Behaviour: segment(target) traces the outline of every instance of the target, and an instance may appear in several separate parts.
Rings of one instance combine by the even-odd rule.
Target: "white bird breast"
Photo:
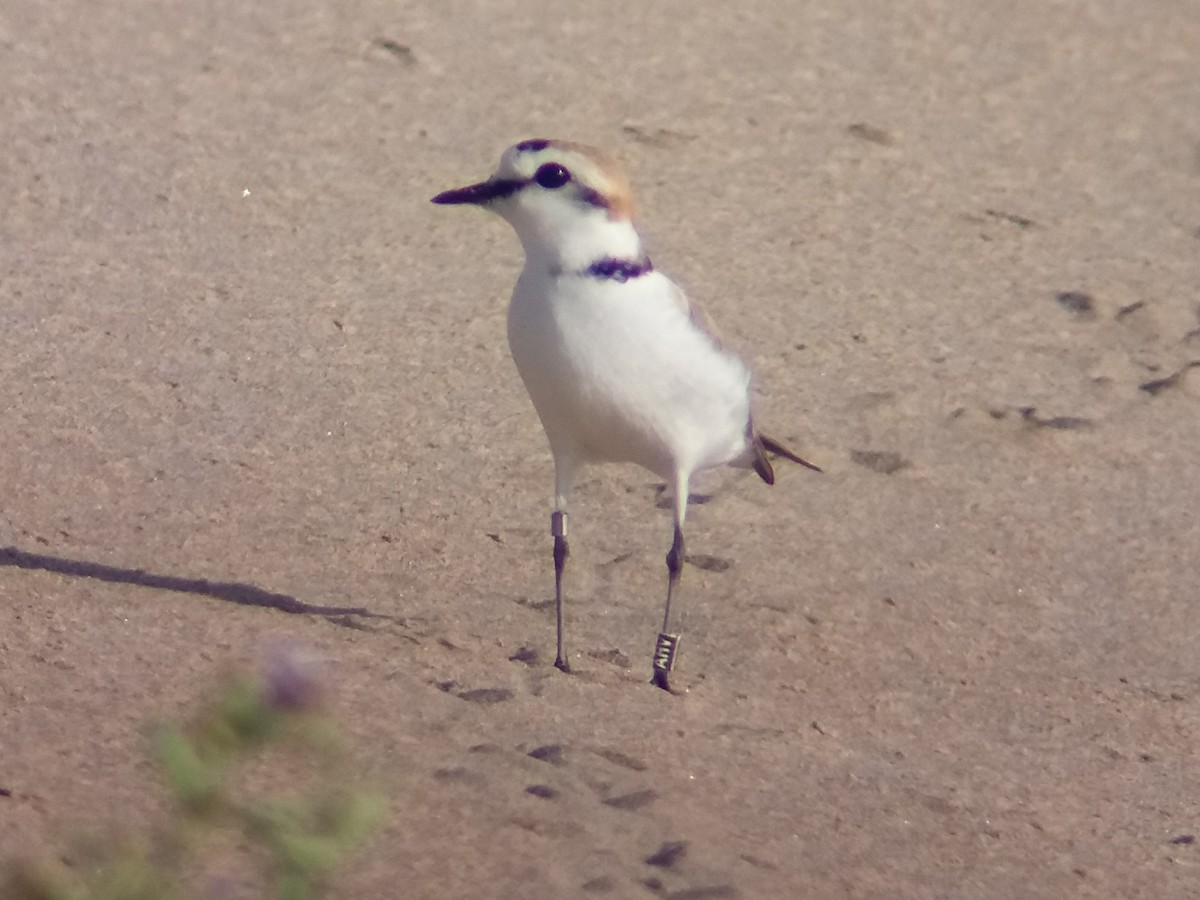
[[[508,337],[515,363],[542,422],[554,454],[571,454],[579,461],[626,461],[640,464],[671,483],[677,470],[689,473],[734,461],[746,452],[750,373],[740,359],[725,351],[693,323],[674,295],[675,285],[655,271],[626,282],[575,276],[556,277],[526,269],[517,283],[508,315]]]

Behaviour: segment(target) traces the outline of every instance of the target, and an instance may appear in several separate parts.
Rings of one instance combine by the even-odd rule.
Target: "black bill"
[[[525,181],[504,179],[490,179],[490,180],[472,185],[443,192],[432,198],[431,202],[442,205],[466,204],[485,205],[495,200],[510,196],[525,185]]]

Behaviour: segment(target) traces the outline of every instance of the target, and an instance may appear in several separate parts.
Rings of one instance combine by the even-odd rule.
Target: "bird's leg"
[[[564,654],[563,601],[563,577],[566,561],[569,554],[569,546],[567,538],[567,516],[565,511],[557,509],[551,514],[551,532],[554,539],[553,555],[555,571],[555,603],[557,634],[555,667],[564,672],[570,672],[570,667]]]
[[[670,692],[669,674],[673,668],[681,636],[679,629],[672,630],[671,606],[682,572],[685,556],[685,545],[682,527],[686,511],[688,492],[687,478],[680,475],[677,479],[675,506],[675,517],[673,542],[666,556],[668,575],[668,587],[662,629],[657,638],[653,659],[653,669],[652,684]]]
[[[553,555],[555,572],[556,650],[555,667],[564,672],[571,672],[564,650],[563,589],[565,567],[569,552],[567,536],[567,512],[578,463],[574,456],[552,445],[555,464],[555,486],[554,509],[551,515],[551,531],[554,541]]]
[[[678,631],[671,631],[671,603],[681,575],[685,551],[682,528],[677,524],[674,529],[673,543],[665,558],[668,571],[668,588],[662,629],[657,638],[653,660],[653,672],[652,683],[658,687],[670,691],[669,674],[673,667],[681,635]]]

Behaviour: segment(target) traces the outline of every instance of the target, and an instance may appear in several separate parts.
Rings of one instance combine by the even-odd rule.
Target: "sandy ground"
[[[79,823],[151,823],[161,811],[144,725],[193,708],[199,690],[226,666],[288,641],[320,655],[367,772],[392,798],[389,824],[337,884],[338,898],[1193,897],[1199,894],[1200,689],[1197,549],[1200,539],[1200,303],[1200,16],[1182,2],[619,3],[160,3],[9,0],[0,10],[0,406],[3,422],[0,615],[0,852],[35,849]],[[505,145],[535,135],[608,146],[630,166],[654,260],[700,300],[758,371],[761,423],[825,467],[824,476],[787,468],[773,490],[733,472],[710,475],[689,521],[688,620],[677,698],[647,684],[670,529],[650,475],[628,467],[591,470],[575,507],[569,638],[577,675],[554,671],[549,540],[550,454],[506,352],[503,317],[521,253],[507,226],[478,212],[431,207],[431,194],[488,175]],[[364,607],[372,615],[322,616],[310,606]],[[666,841],[686,844],[678,859],[646,862]]]

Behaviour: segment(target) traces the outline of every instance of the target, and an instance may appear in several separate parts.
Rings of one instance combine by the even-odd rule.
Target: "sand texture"
[[[1188,2],[838,3],[260,2],[8,1],[0,7],[0,484],[0,854],[46,847],[80,822],[142,828],[163,814],[145,723],[186,713],[221,669],[290,643],[324,659],[334,705],[393,811],[375,840],[335,884],[336,898],[1185,898],[1199,896],[1200,741],[1200,14]],[[697,298],[756,371],[760,423],[826,469],[822,476],[782,464],[773,489],[732,470],[702,477],[689,521],[680,697],[649,686],[649,658],[661,611],[670,523],[651,474],[629,467],[588,469],[573,507],[568,640],[576,675],[553,669],[549,450],[507,352],[504,311],[522,256],[510,228],[478,211],[431,206],[433,193],[486,177],[508,143],[537,135],[604,145],[628,165],[652,258]]]

